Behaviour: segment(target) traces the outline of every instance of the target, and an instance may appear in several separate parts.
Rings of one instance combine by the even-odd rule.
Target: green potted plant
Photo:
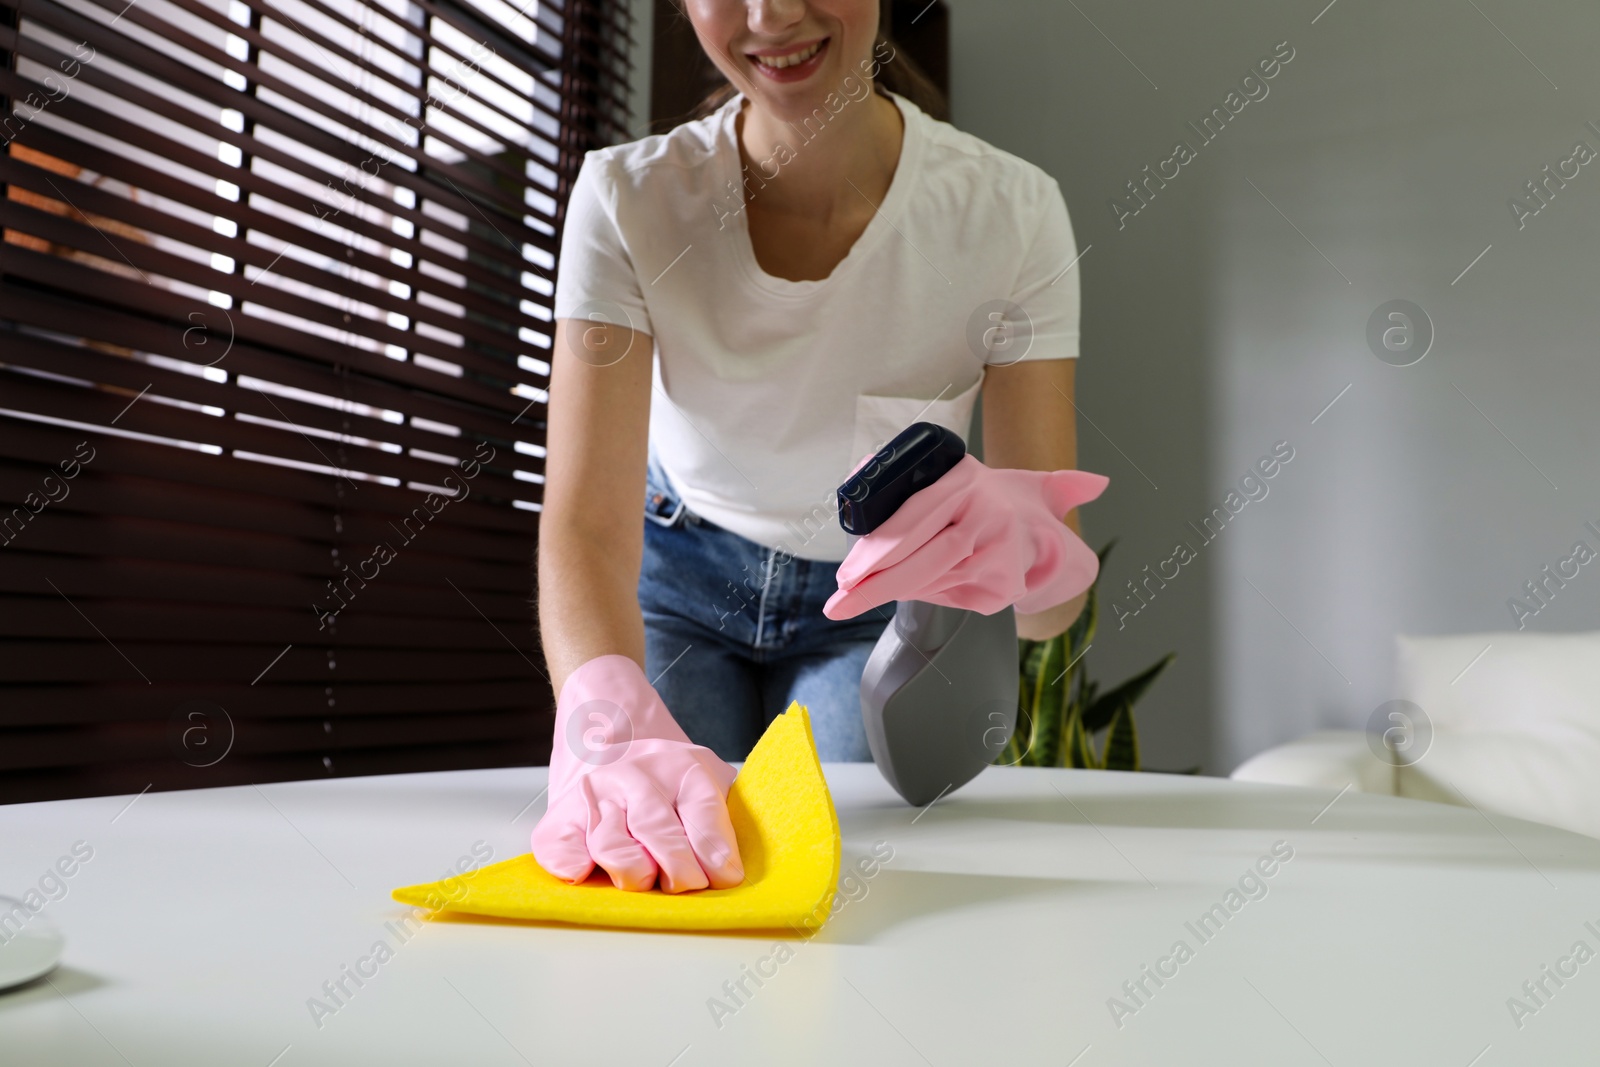
[[[1089,589],[1083,612],[1064,633],[1045,641],[1019,639],[1020,674],[1018,719],[1015,731],[994,762],[1001,765],[1086,768],[1136,771],[1142,769],[1138,732],[1133,707],[1177,654],[1172,651],[1150,667],[1103,694],[1084,668],[1084,654],[1092,643],[1098,620],[1097,580]],[[1102,567],[1115,541],[1111,540],[1097,553]],[[1097,745],[1095,736],[1104,731],[1103,740]]]

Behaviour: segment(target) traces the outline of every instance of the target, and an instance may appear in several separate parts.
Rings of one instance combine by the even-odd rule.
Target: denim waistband
[[[646,535],[639,587],[640,602],[648,622],[653,615],[670,615],[695,622],[707,635],[757,654],[839,640],[874,639],[894,610],[892,605],[846,622],[829,621],[822,613],[823,605],[836,589],[836,562],[806,560],[749,540],[694,514],[674,491],[652,449],[647,469],[645,501]]]

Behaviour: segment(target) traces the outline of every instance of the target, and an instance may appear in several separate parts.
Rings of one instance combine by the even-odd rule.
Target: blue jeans
[[[638,594],[646,635],[646,674],[690,739],[729,761],[743,760],[767,726],[795,700],[807,706],[819,755],[823,761],[867,761],[872,759],[861,718],[859,684],[867,658],[895,610],[893,602],[842,623],[823,616],[821,607],[836,589],[837,563],[805,560],[746,539],[691,512],[673,492],[652,451],[647,476],[644,547]]]

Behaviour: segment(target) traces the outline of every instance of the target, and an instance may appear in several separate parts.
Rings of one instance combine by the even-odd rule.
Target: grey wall
[[[1043,166],[1061,181],[1082,250],[1085,343],[1079,382],[1081,467],[1111,474],[1111,488],[1084,516],[1091,542],[1120,538],[1101,585],[1112,591],[1186,539],[1199,554],[1122,629],[1108,616],[1087,662],[1112,681],[1175,649],[1179,658],[1141,710],[1147,763],[1225,773],[1252,753],[1320,727],[1359,726],[1393,691],[1393,635],[1515,629],[1506,601],[1583,539],[1600,548],[1582,523],[1600,519],[1600,362],[1594,357],[1600,318],[1600,159],[1583,167],[1520,231],[1507,201],[1583,141],[1600,151],[1600,77],[1600,8],[1577,2],[1340,2],[1116,5],[1105,0],[952,0],[954,123]],[[1366,345],[1366,320],[1379,305],[1400,297],[1421,305],[1437,329],[1430,352],[1407,368],[1382,363]],[[1209,145],[1189,130],[1259,58],[1287,39],[1297,54]],[[1295,455],[1209,546],[1191,528],[1280,439]],[[1600,627],[1600,565],[1588,565],[1525,624],[1533,631]],[[1197,156],[1120,229],[1106,202],[1184,137]]]
[[[1197,556],[1121,627],[1108,604],[1088,664],[1103,683],[1115,682],[1175,649],[1178,659],[1140,708],[1147,765],[1225,773],[1248,755],[1317,728],[1360,725],[1393,691],[1393,635],[1514,629],[1506,601],[1583,539],[1600,550],[1584,521],[1600,522],[1600,362],[1594,357],[1600,324],[1600,159],[1586,166],[1519,230],[1506,202],[1581,141],[1600,151],[1600,68],[1600,8],[1583,3],[1435,0],[1383,6],[1367,0],[1126,5],[1099,0],[951,0],[954,123],[1042,166],[1060,180],[1082,251],[1084,353],[1078,370],[1080,466],[1111,475],[1111,487],[1083,516],[1090,543],[1119,538],[1100,587],[1132,604],[1124,584],[1187,541]],[[1379,361],[1365,340],[1369,316],[1393,298],[1420,304],[1437,332],[1426,358],[1406,368]],[[1563,587],[1526,626],[1549,631],[1600,628],[1600,562]],[[1296,54],[1208,145],[1190,129],[1283,40]],[[1193,528],[1279,440],[1295,452],[1209,545]],[[1120,227],[1107,203],[1182,138],[1197,156]]]

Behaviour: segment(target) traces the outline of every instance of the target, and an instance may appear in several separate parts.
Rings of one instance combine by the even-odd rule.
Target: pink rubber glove
[[[532,831],[531,844],[536,861],[551,874],[577,885],[587,879],[597,864],[619,889],[650,890],[660,876],[660,887],[668,893],[737,886],[745,877],[725,800],[737,772],[707,748],[691,743],[633,659],[612,653],[586,661],[567,678],[558,697],[547,811]]]
[[[1068,511],[1099,496],[1109,482],[1108,476],[1075,470],[1048,472],[988,467],[969,454],[931,485],[916,492],[877,529],[859,539],[837,570],[838,591],[826,602],[824,613],[829,619],[844,620],[891,601],[912,600],[992,614],[1011,604],[1023,614],[1038,612],[1071,599],[1092,585],[1098,573],[1098,556],[1062,521]]]

